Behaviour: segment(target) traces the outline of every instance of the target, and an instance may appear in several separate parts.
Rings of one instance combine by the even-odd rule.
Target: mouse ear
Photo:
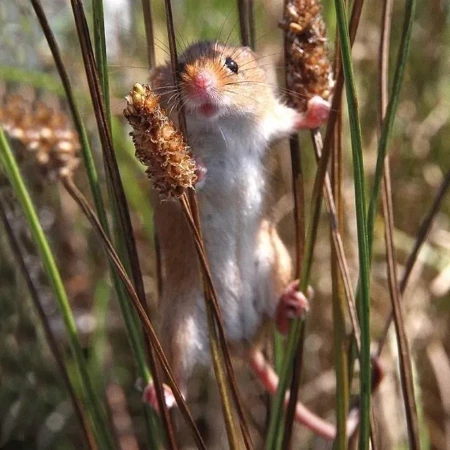
[[[244,46],[243,48],[242,46],[242,51],[240,52],[241,54],[244,58],[249,57],[255,58],[256,55],[252,48],[248,47],[249,46]]]

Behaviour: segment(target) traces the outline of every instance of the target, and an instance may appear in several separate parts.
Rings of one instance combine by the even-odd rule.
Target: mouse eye
[[[232,58],[228,57],[225,60],[225,64],[227,67],[229,69],[236,74],[238,73],[238,65]]]

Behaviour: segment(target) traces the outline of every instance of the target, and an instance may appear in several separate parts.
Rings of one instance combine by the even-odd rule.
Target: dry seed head
[[[45,176],[53,181],[63,176],[72,176],[79,163],[78,153],[80,146],[77,134],[70,126],[67,116],[60,111],[55,111],[42,102],[30,103],[18,94],[9,96],[0,108],[0,124],[11,137],[18,140],[32,156]]]
[[[302,112],[306,110],[308,102],[313,96],[317,95],[328,101],[332,95],[334,84],[331,66],[328,55],[326,32],[325,24],[321,15],[322,7],[319,0],[292,0],[287,2],[284,18],[280,25],[285,31],[287,42],[287,88],[294,93],[289,100],[291,106]]]
[[[197,179],[195,162],[186,143],[182,134],[176,128],[159,105],[159,100],[148,85],[135,84],[130,94],[126,97],[127,105],[123,113],[133,129],[131,133],[135,147],[137,157],[147,168],[146,172],[155,187],[163,198],[171,198],[178,197],[188,188],[193,188]]]

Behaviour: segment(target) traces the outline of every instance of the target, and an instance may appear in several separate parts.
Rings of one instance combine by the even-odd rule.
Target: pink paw
[[[203,185],[206,177],[207,171],[207,169],[201,157],[194,155],[194,159],[196,164],[196,168],[195,173],[197,177],[197,180],[195,186],[197,188],[201,188]]]
[[[314,129],[319,127],[327,121],[331,107],[329,102],[318,96],[315,96],[309,100],[306,112],[298,117],[296,124],[296,129]]]
[[[151,406],[159,413],[159,405],[156,392],[155,386],[152,380],[146,387],[142,396],[142,400],[147,403]],[[162,385],[163,388],[165,401],[167,408],[171,408],[176,406],[176,401],[171,389],[165,384]]]
[[[313,297],[313,292],[311,287],[308,288],[307,298],[302,292],[298,291],[299,284],[299,280],[295,280],[289,284],[280,298],[277,306],[275,319],[278,331],[283,334],[288,334],[290,327],[291,320],[299,317],[309,310],[309,303],[308,299]]]

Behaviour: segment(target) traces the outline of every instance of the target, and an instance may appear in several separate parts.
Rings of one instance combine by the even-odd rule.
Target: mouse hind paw
[[[155,411],[160,412],[159,404],[158,400],[155,386],[152,380],[145,388],[142,396],[142,400],[150,405]],[[170,387],[165,384],[162,385],[165,403],[168,409],[170,409],[176,406],[176,401],[172,391]]]
[[[288,334],[290,328],[290,324],[293,319],[300,317],[309,310],[309,302],[308,298],[312,298],[313,294],[312,288],[308,286],[308,291],[306,295],[298,290],[299,284],[299,280],[295,280],[288,285],[279,299],[277,307],[275,320],[278,331],[283,334]]]

